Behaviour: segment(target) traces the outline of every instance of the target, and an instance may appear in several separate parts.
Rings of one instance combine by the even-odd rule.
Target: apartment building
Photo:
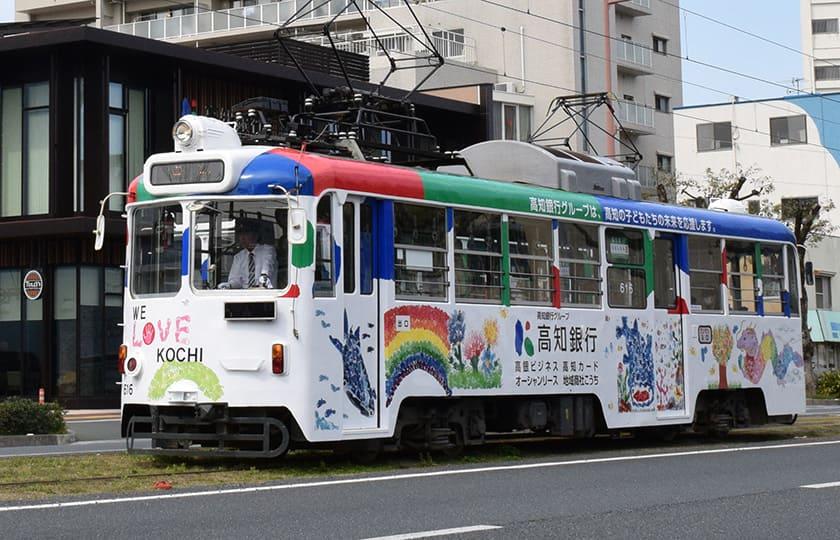
[[[840,27],[838,23],[840,19],[840,1],[830,0],[800,0],[800,21],[803,58],[804,89],[813,93],[840,92]]]
[[[387,73],[390,65],[365,23],[365,18],[391,54],[399,59],[425,55],[426,49],[411,35],[421,35],[419,22],[447,64],[424,83],[422,90],[472,102],[491,100],[493,131],[495,138],[526,140],[544,118],[555,96],[608,91],[613,97],[613,105],[626,133],[618,136],[635,145],[643,156],[637,174],[650,195],[655,191],[657,172],[672,173],[674,166],[673,131],[670,110],[682,104],[680,59],[668,53],[680,53],[679,9],[656,0],[554,0],[546,3],[529,0],[424,0],[412,3],[418,20],[414,19],[400,0],[356,0],[361,12],[349,0],[316,1],[314,12],[305,0],[200,0],[180,3],[175,0],[15,0],[18,18],[95,17],[97,26],[123,33],[197,47],[219,47],[271,39],[274,31],[302,8],[306,15],[288,26],[298,38],[326,45],[322,25],[339,13],[333,38],[340,49],[370,55],[370,80],[378,83]],[[575,136],[570,143],[577,150],[608,155],[627,151],[596,128],[586,127],[586,135],[593,144],[589,146],[582,136]],[[418,69],[398,71],[388,79],[388,86],[414,88],[428,73],[427,61],[417,58]],[[592,115],[594,123],[613,134],[618,134],[618,125],[604,109]],[[568,122],[546,135],[559,140],[570,135],[572,123]],[[487,84],[493,84],[493,92],[480,91]]]
[[[677,174],[684,179],[704,180],[706,169],[735,171],[756,168],[757,175],[771,177],[775,189],[767,198],[776,204],[785,198],[814,197],[823,204],[840,202],[840,132],[836,129],[840,122],[840,93],[815,95],[794,95],[776,99],[732,102],[679,108],[674,120],[675,152],[678,165]],[[840,267],[837,255],[840,244],[840,237],[827,237],[819,245],[808,248],[806,260],[813,264],[815,280],[805,288],[809,303],[808,321],[816,348],[814,365],[817,370],[840,368]],[[833,224],[840,225],[840,210],[835,209],[828,215]],[[746,193],[753,187],[748,184],[742,192]]]

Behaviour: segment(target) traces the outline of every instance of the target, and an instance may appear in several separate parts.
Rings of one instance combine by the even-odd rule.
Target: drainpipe
[[[525,53],[525,27],[520,25],[519,29],[520,39],[520,48],[521,76],[522,92],[525,93],[526,83]]]
[[[612,71],[612,39],[610,27],[610,9],[611,5],[619,3],[625,0],[604,0],[603,8],[606,61],[605,64],[605,73],[606,91],[611,94],[613,93]],[[616,155],[615,142],[615,136],[616,126],[612,114],[607,114],[606,123],[606,130],[610,135],[607,140],[607,151],[608,155]]]

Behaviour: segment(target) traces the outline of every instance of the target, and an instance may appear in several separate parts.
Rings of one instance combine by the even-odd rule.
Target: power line
[[[672,82],[676,82],[693,86],[721,94],[725,96],[731,97],[734,93],[693,82],[677,77],[673,77],[655,72],[650,74],[651,76]],[[506,32],[562,49],[571,51],[577,54],[582,54],[578,49],[535,36],[515,31],[517,30],[505,28]],[[492,28],[501,30],[503,27],[460,14],[447,11],[429,4],[420,4],[424,8],[466,20]],[[756,104],[781,111],[787,114],[791,114],[791,111],[783,107],[766,102],[755,101]],[[823,117],[812,116],[813,119],[823,122],[840,126],[840,122],[827,119]],[[608,58],[592,53],[582,53],[585,57],[597,59],[607,62]],[[511,75],[510,78],[517,78]]]
[[[513,77],[521,81],[574,94],[578,93],[577,89],[572,89],[555,84],[537,80],[518,77]],[[658,111],[664,114],[692,119],[707,123],[714,122],[714,120],[699,117],[683,113],[678,113],[674,111]],[[247,21],[258,22],[283,29],[282,25],[240,15],[229,13],[230,16],[239,18]],[[495,76],[499,75],[497,71],[484,69],[473,66],[459,65],[460,68]],[[730,122],[731,127],[733,128],[771,136],[770,132],[762,131],[756,128],[748,128],[740,126]],[[840,152],[840,148],[831,147],[807,142],[803,145],[811,146],[828,150],[834,150]],[[528,15],[532,14],[506,6],[500,6]],[[181,5],[175,0],[164,0],[173,5]],[[500,5],[490,0],[482,0],[480,1],[494,5]],[[213,12],[220,11],[206,8],[201,6],[206,12]],[[447,12],[446,13],[458,16],[458,15]],[[566,22],[561,24],[569,26]],[[549,18],[548,20],[559,22]],[[814,95],[818,97],[826,97],[824,96]],[[604,59],[605,58],[595,56],[598,58]]]
[[[714,69],[725,73],[749,79],[788,90],[802,92],[796,88],[766,79],[714,64],[694,59],[670,52],[665,52],[664,55],[683,60],[712,69]],[[573,24],[546,16],[534,13],[529,10],[524,10],[501,4],[492,0],[480,0],[481,2],[529,16],[588,33],[614,41],[620,42],[623,39],[593,30],[582,28]],[[810,92],[804,92],[805,94],[835,102],[840,104],[840,101],[836,100],[824,95]]]

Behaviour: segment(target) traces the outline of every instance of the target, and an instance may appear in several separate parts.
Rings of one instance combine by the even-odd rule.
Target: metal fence
[[[410,34],[400,30],[378,30],[379,44],[374,37],[357,32],[339,34],[333,37],[336,47],[340,50],[371,56],[383,55],[382,47],[392,53],[403,54],[409,56],[421,56],[429,52]],[[444,58],[457,60],[470,64],[475,63],[475,41],[459,32],[426,29],[435,47]],[[419,38],[423,39],[422,33],[418,27],[411,27],[407,30]],[[316,42],[323,46],[329,46],[329,40],[325,37],[319,37]]]
[[[652,51],[650,48],[638,43],[627,40],[617,40],[615,43],[615,54],[617,59],[630,63],[649,68],[652,68]]]
[[[624,123],[647,127],[652,129],[655,127],[654,118],[654,109],[639,104],[631,101],[620,100],[616,100],[616,115],[621,122]]]

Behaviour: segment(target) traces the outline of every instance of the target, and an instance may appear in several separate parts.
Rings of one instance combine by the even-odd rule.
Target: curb
[[[41,446],[62,445],[76,442],[76,437],[74,431],[69,431],[65,434],[20,435],[4,436],[0,436],[0,448],[31,446]]]
[[[840,405],[840,399],[807,399],[805,403],[809,406],[814,405],[829,405],[829,406],[833,405],[835,406]]]
[[[81,415],[77,416],[73,415],[65,415],[65,422],[82,422],[86,421],[107,420],[120,420],[120,414],[114,415]]]

